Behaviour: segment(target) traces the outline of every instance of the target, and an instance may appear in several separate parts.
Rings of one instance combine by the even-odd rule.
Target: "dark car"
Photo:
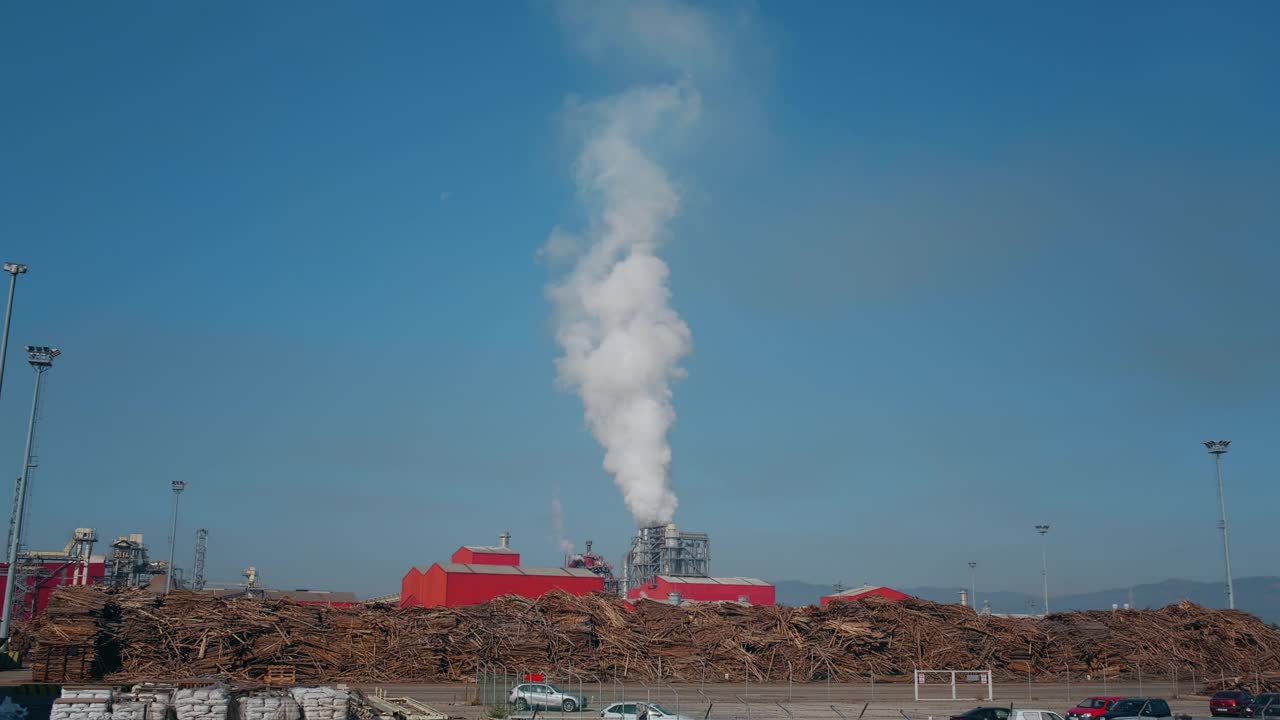
[[[1160,698],[1140,697],[1128,697],[1114,703],[1107,711],[1098,717],[1104,720],[1115,720],[1119,718],[1171,718],[1172,714],[1168,702]]]
[[[1246,707],[1246,717],[1267,717],[1280,715],[1280,693],[1269,692],[1267,693],[1262,693],[1254,697],[1252,702]]]
[[[949,720],[1007,720],[1010,716],[1011,712],[1009,708],[1001,707],[978,707],[961,714],[951,716]]]
[[[1250,706],[1255,700],[1249,691],[1237,690],[1227,690],[1215,693],[1210,700],[1209,707],[1212,717],[1223,716],[1246,717],[1251,716]]]

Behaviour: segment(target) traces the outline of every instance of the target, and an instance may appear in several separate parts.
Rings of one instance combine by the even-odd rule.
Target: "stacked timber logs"
[[[984,616],[964,607],[917,600],[890,601],[877,598],[832,604],[829,608],[692,604],[677,607],[645,601],[633,607],[603,594],[579,598],[556,592],[535,600],[509,596],[469,607],[393,609],[383,605],[341,609],[176,592],[164,599],[141,591],[109,592],[88,587],[59,592],[33,630],[40,651],[69,641],[94,645],[115,661],[93,667],[109,680],[165,680],[214,676],[243,681],[260,680],[270,667],[292,668],[299,682],[334,681],[456,680],[484,671],[540,671],[587,681],[614,677],[648,682],[749,680],[758,682],[908,678],[914,669],[990,669],[999,677],[1115,676],[1141,671],[1150,676],[1194,672],[1197,677],[1262,677],[1280,670],[1280,633],[1244,612],[1211,610],[1187,602],[1152,611],[1058,613],[1045,619]]]

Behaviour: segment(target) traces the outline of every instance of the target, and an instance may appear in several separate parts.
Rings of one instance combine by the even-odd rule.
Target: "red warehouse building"
[[[821,605],[825,607],[833,601],[850,601],[872,596],[876,596],[896,601],[907,599],[911,596],[888,587],[869,585],[846,590],[821,598]]]
[[[436,563],[425,569],[412,567],[402,580],[400,607],[452,607],[482,603],[507,594],[536,598],[554,590],[560,590],[577,596],[604,591],[604,579],[590,570],[581,568],[525,567],[519,565],[520,555],[509,547],[509,534],[503,533],[500,546],[464,546],[454,553],[450,563]]]
[[[774,586],[759,579],[740,577],[721,578],[664,576],[660,575],[641,587],[628,590],[628,600],[648,599],[667,602],[674,599],[673,594],[678,596],[680,601],[701,602],[745,602],[752,605],[772,605],[776,603]]]
[[[100,555],[93,555],[88,563],[77,564],[63,560],[43,560],[34,565],[39,569],[36,576],[31,578],[28,585],[31,589],[23,593],[14,611],[17,618],[28,619],[40,614],[46,607],[53,592],[60,587],[77,584],[94,585],[101,584],[105,578],[106,570],[105,558]],[[0,562],[0,603],[9,601],[7,582],[8,563]],[[20,563],[18,569],[23,569],[24,565]]]

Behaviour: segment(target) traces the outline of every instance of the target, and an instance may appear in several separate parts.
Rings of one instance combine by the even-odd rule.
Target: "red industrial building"
[[[87,564],[78,564],[65,560],[44,560],[34,564],[34,568],[38,568],[33,575],[28,570],[28,582],[31,588],[22,598],[16,610],[16,617],[26,619],[40,614],[46,607],[53,592],[59,587],[80,584],[96,585],[102,583],[106,574],[106,564],[104,556],[94,555]],[[7,574],[9,565],[0,561],[0,602],[8,602]],[[18,570],[33,568],[29,563],[19,563]],[[87,565],[87,578],[84,570]],[[81,577],[75,578],[78,571]]]
[[[509,547],[509,534],[503,532],[500,546],[463,546],[454,553],[450,563],[435,563],[427,569],[412,567],[402,580],[400,607],[453,607],[481,603],[505,595],[514,595],[535,598],[554,590],[561,590],[577,596],[604,590],[604,578],[588,569],[548,567],[523,567],[519,565],[520,555]]]
[[[820,601],[822,606],[827,606],[833,601],[850,601],[872,596],[876,596],[892,600],[904,600],[911,596],[888,587],[867,585],[846,590],[827,596],[822,597]]]
[[[638,588],[632,588],[627,595],[629,600],[649,599],[666,602],[677,600],[681,602],[744,602],[751,605],[772,605],[776,603],[774,586],[759,579],[739,577],[724,578],[669,576],[660,575]]]

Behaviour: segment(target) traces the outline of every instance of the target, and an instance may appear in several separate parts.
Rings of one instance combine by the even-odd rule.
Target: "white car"
[[[611,704],[602,710],[599,717],[603,720],[638,720],[639,712],[646,704],[642,702],[628,701]],[[648,720],[693,720],[687,716],[679,715],[662,705],[655,703],[648,703]]]
[[[1011,711],[1008,720],[1064,720],[1061,716],[1053,711],[1041,709],[1017,709]]]

